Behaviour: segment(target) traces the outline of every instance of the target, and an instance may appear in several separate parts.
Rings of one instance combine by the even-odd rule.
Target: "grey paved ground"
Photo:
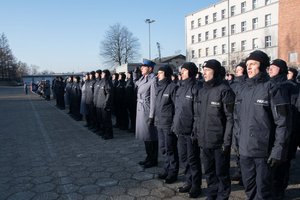
[[[132,199],[137,200],[174,199],[172,200],[188,199],[186,195],[177,193],[176,188],[181,185],[182,175],[177,183],[166,185],[160,180],[156,180],[155,175],[159,172],[160,167],[144,170],[136,163],[145,157],[142,141],[136,141],[132,133],[115,130],[115,139],[105,141],[83,127],[84,122],[76,122],[64,111],[58,110],[54,105],[54,101],[47,102],[34,95],[24,95],[21,87],[0,87],[0,200],[27,200],[31,199],[52,200],[79,200],[83,199],[92,200],[118,199],[123,200]],[[290,185],[287,192],[287,199],[300,199],[300,156],[298,151],[298,159],[293,162]],[[245,199],[243,189],[236,182],[232,182],[232,188],[231,199]],[[205,180],[202,184],[205,188]],[[198,199],[204,199],[203,195]],[[163,165],[160,160],[159,166]]]

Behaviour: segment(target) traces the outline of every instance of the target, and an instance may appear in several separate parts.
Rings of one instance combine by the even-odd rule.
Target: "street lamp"
[[[147,19],[146,18],[145,23],[148,23],[149,25],[149,60],[151,60],[151,40],[150,37],[151,39],[150,34],[150,24],[154,22],[156,21],[154,20]]]

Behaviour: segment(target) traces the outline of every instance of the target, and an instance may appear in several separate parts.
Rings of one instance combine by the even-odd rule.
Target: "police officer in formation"
[[[153,72],[154,68],[156,64],[149,60],[144,59],[141,68],[140,67],[142,77],[136,81],[137,93],[137,104],[136,127],[136,138],[140,140],[144,141],[145,148],[146,152],[146,158],[138,163],[146,168],[157,166],[158,160],[158,139],[156,127],[154,125],[154,117],[155,95],[155,86],[156,78]]]
[[[100,134],[101,125],[102,123],[102,119],[101,108],[98,100],[100,91],[101,89],[101,80],[102,72],[101,70],[97,70],[95,73],[94,94],[93,92],[93,111],[91,111],[95,113],[94,123],[94,127],[91,130],[96,133]]]
[[[187,62],[182,65],[181,70],[181,79],[179,87],[176,93],[175,104],[175,113],[171,130],[177,135],[178,139],[178,145],[179,157],[182,164],[185,170],[185,183],[178,188],[178,192],[183,193],[189,193],[189,197],[194,198],[198,197],[201,193],[201,183],[202,176],[200,158],[200,149],[198,145],[197,137],[193,131],[194,113],[194,103],[195,95],[197,91],[199,86],[195,78],[198,69],[194,63],[190,62]]]
[[[157,178],[164,179],[165,183],[168,184],[174,183],[177,179],[179,168],[179,162],[177,146],[177,137],[171,130],[173,119],[175,112],[175,103],[176,91],[178,87],[175,83],[172,82],[171,77],[173,71],[170,66],[166,65],[158,69],[158,75],[157,73],[158,80],[156,84],[155,90],[156,100],[154,112],[154,123],[157,128],[158,132],[159,144],[159,148],[163,157],[164,161],[163,169],[163,173],[159,174]]]
[[[270,60],[267,54],[261,51],[257,50],[249,55],[246,60],[248,78],[245,84],[241,86],[240,90],[237,94],[235,102],[235,106],[238,123],[236,124],[238,128],[237,139],[238,150],[240,155],[240,164],[242,173],[242,177],[246,195],[248,199],[276,199],[272,190],[273,176],[272,169],[280,164],[280,162],[285,160],[288,145],[289,133],[287,125],[289,101],[283,94],[282,88],[274,86],[268,79],[266,71],[270,64]]]
[[[207,184],[207,195],[208,199],[228,199],[230,194],[231,188],[230,176],[229,172],[230,166],[230,154],[232,137],[233,119],[233,111],[235,95],[231,88],[223,80],[221,74],[222,66],[217,60],[212,59],[203,63],[203,72],[204,80],[203,87],[196,94],[194,106],[194,126],[193,133],[197,135],[199,147],[201,147],[202,161]]]
[[[95,108],[93,100],[94,96],[94,86],[96,81],[95,78],[95,71],[91,71],[89,74],[89,79],[86,84],[86,105],[88,112],[87,116],[86,117],[86,122],[87,122],[85,126],[89,128],[91,130],[95,128],[96,126],[96,117]]]

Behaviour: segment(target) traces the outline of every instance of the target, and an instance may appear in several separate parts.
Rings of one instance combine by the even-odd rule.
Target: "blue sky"
[[[193,12],[204,8],[220,0],[154,0],[150,1],[138,0],[109,0],[105,1],[95,0],[6,0],[0,0],[1,5],[0,20],[0,33],[4,33],[8,38],[10,47],[17,59],[30,65],[35,65],[39,66],[39,71],[48,70],[58,73],[63,72],[70,72],[89,71],[97,69],[103,69],[109,67],[104,65],[99,55],[101,42],[105,33],[109,28],[109,26],[119,23],[124,26],[138,38],[141,46],[140,52],[141,56],[139,62],[144,58],[149,58],[148,29],[148,24],[145,23],[145,19],[149,18],[155,20],[151,25],[151,58],[158,57],[158,51],[156,46],[156,42],[160,43],[162,57],[173,55],[177,52],[185,55],[185,33],[184,26],[185,16]]]

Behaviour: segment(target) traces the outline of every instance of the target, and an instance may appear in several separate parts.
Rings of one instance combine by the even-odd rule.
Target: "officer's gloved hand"
[[[153,126],[154,124],[154,118],[148,118],[147,122],[148,126]]]
[[[271,168],[278,166],[281,162],[280,160],[273,158],[270,157],[267,162]]]
[[[192,143],[198,142],[196,134],[193,132],[192,131],[191,137]]]
[[[222,153],[226,155],[230,154],[231,147],[230,146],[230,145],[225,146],[224,144],[222,147]]]

